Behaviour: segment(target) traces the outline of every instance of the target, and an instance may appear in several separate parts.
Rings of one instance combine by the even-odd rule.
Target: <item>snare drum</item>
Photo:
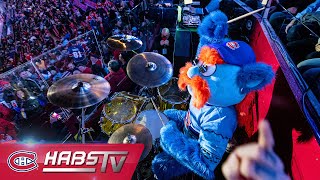
[[[131,100],[125,97],[115,97],[109,103],[105,104],[102,112],[103,116],[103,117],[100,118],[100,121],[101,131],[105,133],[109,136],[119,128],[124,125],[132,122],[136,116],[138,109],[134,102]]]
[[[160,138],[160,129],[163,127],[162,120],[165,125],[168,121],[168,118],[161,112],[159,112],[159,116],[156,111],[157,110],[147,110],[140,112],[135,121],[136,124],[140,124],[146,126],[144,127],[148,128],[152,135],[154,146],[158,138]],[[160,114],[161,120],[159,117]]]
[[[188,101],[190,97],[190,93],[189,95],[188,91],[181,91],[178,86],[178,78],[173,77],[168,83],[164,85],[157,88],[159,97],[160,97],[160,110],[172,109],[187,110],[188,108]]]

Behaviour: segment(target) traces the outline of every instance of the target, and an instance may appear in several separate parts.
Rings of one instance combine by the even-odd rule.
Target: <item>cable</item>
[[[283,6],[279,3],[277,4],[290,15],[296,20],[300,23],[306,28],[315,36],[318,38],[320,38],[320,36],[317,34],[306,25],[298,18],[297,18],[289,11]]]

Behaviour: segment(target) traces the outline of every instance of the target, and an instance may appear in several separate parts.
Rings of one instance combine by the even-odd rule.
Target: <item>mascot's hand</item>
[[[180,147],[178,146],[180,145],[178,144],[183,143],[183,139],[186,138],[179,130],[176,123],[173,121],[169,121],[160,131],[160,143],[163,150],[170,154],[172,153],[170,149],[174,146]]]
[[[165,136],[173,136],[169,134],[173,133],[176,134],[178,134],[176,133],[180,131],[179,130],[175,121],[169,121],[165,126],[161,128],[160,132],[161,136],[161,141],[163,138],[165,142],[166,138],[170,138]],[[183,135],[182,133],[179,134]]]
[[[214,172],[209,167],[203,159],[203,155],[201,153],[201,149],[199,144],[196,140],[189,138],[179,131],[175,122],[169,121],[161,130],[160,143],[163,150],[175,159],[181,164],[206,179],[214,179]]]
[[[181,132],[184,126],[184,120],[187,114],[187,111],[172,109],[167,109],[169,110],[165,110],[164,113],[169,119],[170,120],[175,122],[177,127]]]

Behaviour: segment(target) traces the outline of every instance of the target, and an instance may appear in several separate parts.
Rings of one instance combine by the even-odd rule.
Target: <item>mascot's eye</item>
[[[201,69],[201,72],[203,76],[210,76],[215,73],[216,69],[216,65],[203,65]],[[206,71],[203,71],[204,70]]]

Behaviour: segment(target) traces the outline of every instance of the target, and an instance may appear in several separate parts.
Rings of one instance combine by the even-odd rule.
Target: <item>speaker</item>
[[[193,59],[194,58],[196,54],[197,48],[199,41],[199,35],[195,32],[187,30],[189,29],[185,29],[183,30],[178,30],[176,31],[175,40],[175,44],[174,49],[175,47],[175,51],[174,55],[177,56],[187,57],[191,59]]]
[[[198,43],[199,43],[199,38],[198,34],[194,31],[191,31],[187,29],[180,30],[178,29],[175,34],[174,55],[174,77],[178,77],[179,72],[180,68],[184,66],[186,62],[192,62],[196,55]]]
[[[152,6],[154,7],[150,7],[148,11],[151,19],[157,21],[155,22],[159,22],[164,26],[169,27],[173,27],[176,25],[177,15],[177,8],[171,7],[162,7]]]

